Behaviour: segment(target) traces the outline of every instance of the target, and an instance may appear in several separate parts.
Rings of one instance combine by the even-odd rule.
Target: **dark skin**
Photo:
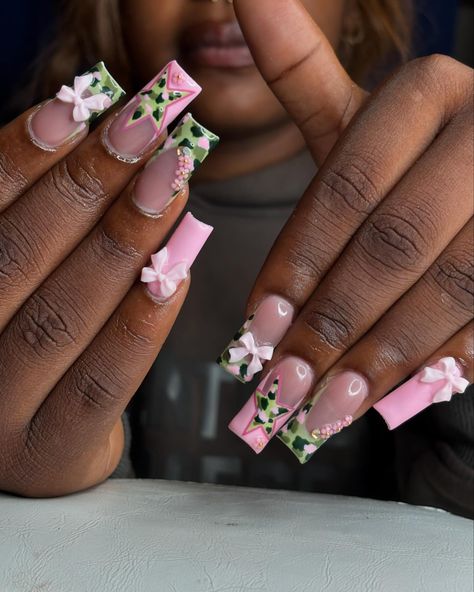
[[[472,71],[448,58],[436,57],[409,63],[371,97],[351,81],[332,51],[352,7],[343,2],[320,3],[291,0],[234,0],[235,8],[257,65],[242,71],[190,71],[207,90],[194,108],[195,116],[224,136],[222,148],[203,170],[205,178],[229,177],[285,159],[305,145],[322,168],[277,241],[249,299],[250,311],[265,293],[284,295],[301,313],[279,347],[272,364],[284,353],[296,354],[311,363],[318,378],[347,367],[366,375],[371,385],[370,405],[427,360],[449,354],[465,361],[465,376],[472,381],[472,139]],[[28,496],[61,495],[87,488],[108,478],[118,463],[124,446],[120,416],[158,354],[187,294],[187,281],[166,304],[155,302],[135,279],[186,205],[187,190],[157,219],[145,215],[131,202],[133,180],[152,153],[151,148],[135,165],[119,161],[103,148],[100,131],[82,134],[55,152],[45,152],[31,143],[25,127],[28,112],[0,131],[0,149],[3,181],[0,190],[0,251],[9,255],[0,259],[0,382],[0,489]],[[126,21],[138,78],[149,79],[176,50],[183,19],[230,19],[233,14],[231,5],[191,0],[156,2],[140,0]],[[225,88],[218,102],[215,91]]]

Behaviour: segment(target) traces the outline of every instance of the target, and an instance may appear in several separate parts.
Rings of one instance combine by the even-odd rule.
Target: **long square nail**
[[[256,453],[260,453],[290,418],[309,393],[313,379],[313,372],[308,364],[295,357],[288,357],[279,362],[263,380],[242,409],[235,417],[229,425],[229,429],[246,442]]]
[[[56,148],[70,140],[84,129],[95,119],[119,100],[126,93],[111,75],[103,62],[100,62],[82,75],[76,77],[72,86],[62,86],[55,98],[40,107],[33,115],[29,123],[29,131],[34,142],[43,148],[50,149]]]
[[[354,415],[368,396],[369,392],[368,384],[364,377],[357,373],[350,371],[345,371],[327,379],[318,389],[315,397],[302,408],[288,424],[281,429],[278,436],[282,442],[286,444],[302,464],[308,462],[319,448],[331,437],[352,423]]]
[[[175,294],[179,286],[188,276],[191,267],[213,230],[213,227],[203,223],[195,218],[191,213],[187,213],[169,240],[166,246],[157,253],[151,256],[151,265],[142,269],[141,282],[148,284],[148,292],[156,299],[162,301],[169,299]]]
[[[460,366],[453,357],[446,357],[431,366],[426,367],[412,378],[377,403],[373,407],[384,419],[389,429],[393,430],[436,402],[449,402],[454,394],[463,393],[470,384],[464,377]]]
[[[166,129],[199,94],[202,89],[179,65],[176,61],[172,61],[136,95],[123,109],[111,125],[106,135],[105,140],[107,146],[117,157],[126,161],[136,161],[146,149],[154,143]]]
[[[139,175],[134,190],[134,201],[141,210],[151,215],[158,215],[168,206],[183,189],[195,172],[219,142],[219,138],[201,125],[188,113],[181,121],[163,145],[150,160],[143,172]]]
[[[237,333],[217,361],[219,365],[242,382],[246,383],[252,380],[256,374],[262,370],[264,362],[272,359],[274,350],[288,330],[293,320],[295,309],[289,302],[279,296],[272,295],[265,298]]]

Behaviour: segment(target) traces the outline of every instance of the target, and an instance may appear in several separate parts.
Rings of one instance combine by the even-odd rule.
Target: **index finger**
[[[53,166],[72,151],[87,135],[90,123],[119,100],[125,93],[108,71],[104,63],[100,62],[81,75],[77,76],[71,87],[62,86],[56,97],[28,110],[0,130],[0,212],[26,191]]]
[[[335,142],[366,98],[367,93],[352,81],[337,57],[329,41],[299,0],[234,0],[235,10],[245,37],[261,73],[275,94],[302,132],[313,156],[319,163],[323,162]]]

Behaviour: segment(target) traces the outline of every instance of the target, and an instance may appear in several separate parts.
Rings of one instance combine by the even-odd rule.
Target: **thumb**
[[[262,75],[279,100],[302,132],[310,151],[318,164],[322,163],[342,132],[368,96],[366,92],[354,83],[338,59],[328,40],[299,0],[234,0],[235,11],[247,42]]]

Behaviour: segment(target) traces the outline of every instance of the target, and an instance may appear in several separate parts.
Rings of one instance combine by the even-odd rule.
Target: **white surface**
[[[470,592],[473,588],[473,530],[471,521],[438,511],[397,504],[338,497],[154,481],[110,481],[97,489],[67,498],[51,500],[26,500],[0,495],[0,592],[310,592]]]

